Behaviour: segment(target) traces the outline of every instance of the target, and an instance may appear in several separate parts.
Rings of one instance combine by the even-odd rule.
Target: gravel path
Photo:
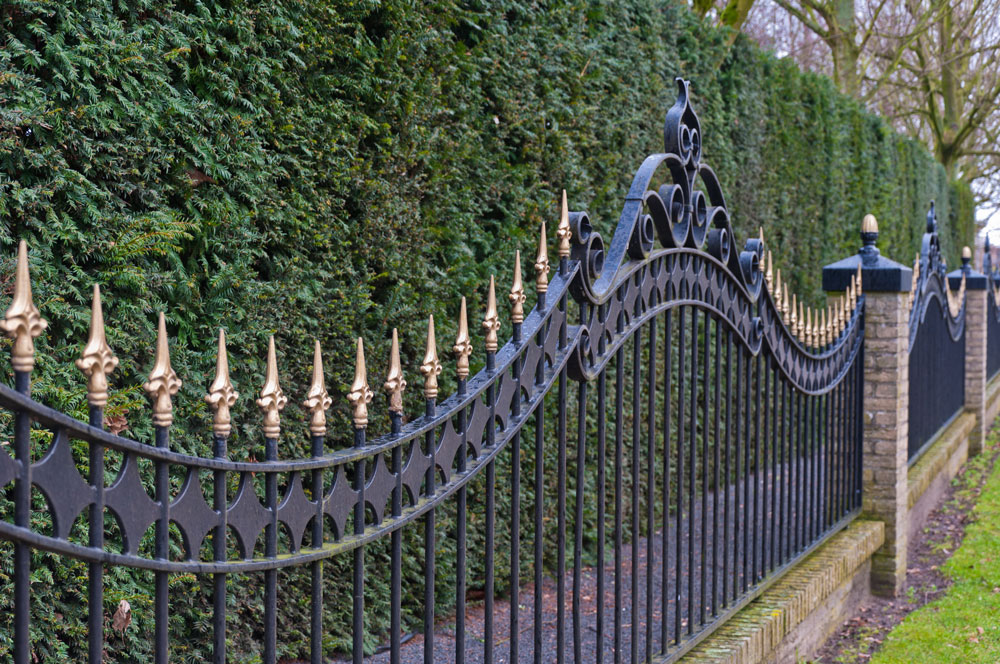
[[[718,496],[720,518],[715,522],[715,494],[696,497],[692,511],[686,494],[681,528],[680,568],[677,564],[676,514],[666,528],[667,552],[664,566],[663,523],[651,538],[641,538],[637,547],[623,545],[621,553],[621,645],[624,661],[631,661],[633,633],[632,576],[635,563],[638,614],[635,634],[638,662],[646,658],[647,646],[654,655],[662,651],[665,625],[668,650],[676,638],[676,613],[679,601],[682,639],[688,634],[689,616],[695,615],[695,627],[701,624],[702,602],[701,576],[704,570],[709,570],[705,586],[705,620],[711,622],[713,610],[713,581],[716,589],[718,611],[725,609],[722,598],[727,553],[729,574],[727,585],[731,596],[735,586],[742,588],[745,570],[750,574],[756,549],[761,573],[778,538],[772,529],[773,472],[758,476],[750,475],[749,514],[742,514],[744,485],[732,485]],[[609,503],[604,597],[598,597],[596,567],[585,567],[580,570],[580,662],[595,662],[598,647],[603,647],[605,662],[615,662],[615,586],[613,503]],[[557,658],[557,584],[553,578],[546,577],[539,592],[542,607],[541,662],[554,662]],[[538,594],[532,584],[521,585],[518,612],[519,662],[534,662],[534,605]],[[480,601],[471,605],[466,612],[466,662],[473,664],[484,662],[484,604]],[[499,597],[494,604],[494,663],[503,664],[511,662],[510,601]],[[453,616],[438,621],[434,637],[434,663],[456,662],[455,621]],[[573,587],[572,556],[567,556],[565,611],[565,661],[574,662]],[[804,508],[797,509],[793,502],[774,509],[782,523],[783,547],[788,546],[793,524],[808,529],[813,522]],[[423,664],[424,638],[418,633],[403,644],[401,651],[403,664]],[[598,645],[597,614],[598,601],[604,606],[603,646]],[[366,661],[375,664],[389,664],[388,647]],[[652,584],[652,604],[647,605],[647,584]],[[787,466],[782,466],[775,477],[787,477]],[[730,505],[727,531],[725,503],[727,496]],[[532,539],[532,532],[524,531],[521,541]],[[744,541],[751,561],[744,562]],[[663,593],[664,567],[666,571],[667,593]],[[744,525],[749,523],[757,525],[746,534]],[[759,494],[757,514],[754,520],[754,503]],[[705,552],[702,558],[702,536],[705,535]],[[631,496],[624,496],[626,510]],[[728,531],[727,547],[722,544]],[[640,517],[645,528],[645,513]]]

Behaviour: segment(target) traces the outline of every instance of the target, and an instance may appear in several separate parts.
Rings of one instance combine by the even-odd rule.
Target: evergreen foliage
[[[113,378],[108,415],[127,418],[129,437],[151,441],[152,430],[140,386],[151,364],[157,311],[167,312],[173,364],[184,384],[177,396],[172,448],[200,455],[210,454],[210,414],[202,397],[214,369],[216,328],[226,327],[235,384],[243,396],[235,408],[231,458],[260,457],[259,416],[251,398],[262,385],[266,337],[277,335],[283,389],[291,396],[280,449],[284,459],[308,454],[306,420],[299,405],[310,376],[311,338],[321,339],[333,403],[331,447],[351,444],[345,399],[353,368],[353,337],[365,337],[373,386],[384,372],[391,327],[399,327],[405,370],[415,386],[427,314],[436,315],[439,340],[451,339],[460,295],[470,296],[470,316],[478,318],[491,272],[505,290],[516,248],[532,256],[539,222],[555,219],[559,189],[567,188],[572,209],[586,209],[608,241],[633,172],[647,154],[662,150],[662,117],[675,98],[674,75],[690,78],[705,134],[705,159],[720,174],[740,241],[762,226],[784,274],[807,299],[819,302],[820,266],[857,250],[860,218],[870,211],[880,219],[882,253],[908,264],[919,243],[927,203],[937,199],[945,252],[952,263],[973,232],[969,192],[952,186],[928,152],[837,92],[828,79],[799,72],[795,66],[702,23],[685,8],[660,0],[574,0],[541,4],[512,1],[172,0],[13,0],[0,8],[0,256],[8,289],[17,238],[29,240],[36,302],[51,326],[39,342],[33,394],[54,407],[86,419],[85,382],[73,365],[87,336],[90,287],[102,283],[109,342],[122,361]],[[33,559],[33,645],[40,661],[81,661],[86,647],[86,567],[38,552]],[[152,576],[115,567],[107,572],[108,662],[150,661]],[[172,661],[205,661],[210,655],[210,580],[172,578]],[[260,634],[259,585],[231,577],[230,662],[256,662]],[[299,656],[308,649],[306,575],[291,571],[281,575],[281,656]],[[327,576],[327,647],[346,648],[350,621],[348,560],[334,560]],[[369,546],[368,649],[378,644],[388,626],[386,551]],[[0,547],[0,659],[7,658],[11,639],[10,546]],[[110,631],[110,616],[120,598],[130,600],[136,622],[122,635]],[[416,597],[423,592],[419,557],[404,559],[404,589]],[[451,542],[442,537],[439,602],[447,610]],[[381,433],[386,417],[374,408],[372,434]],[[421,407],[411,389],[407,411],[414,416]],[[484,361],[481,344],[473,356],[473,371]]]

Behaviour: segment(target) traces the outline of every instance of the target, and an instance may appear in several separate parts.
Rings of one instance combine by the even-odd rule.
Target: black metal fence
[[[819,314],[790,301],[760,236],[737,246],[719,181],[701,157],[701,130],[684,81],[666,119],[664,153],[649,156],[636,173],[608,250],[585,214],[564,212],[558,227],[559,260],[551,281],[544,226],[536,266],[537,305],[525,316],[519,258],[510,295],[513,336],[501,348],[493,282],[484,327],[487,368],[469,376],[471,343],[464,303],[456,352],[457,393],[438,399],[439,362],[432,319],[423,363],[425,415],[403,423],[404,373],[395,343],[385,388],[389,396],[388,434],[368,437],[370,391],[360,338],[356,378],[348,397],[354,409],[354,447],[328,451],[324,410],[330,406],[317,347],[315,380],[305,403],[312,413],[312,457],[279,461],[276,449],[284,403],[271,343],[266,384],[257,402],[264,414],[265,461],[251,463],[228,460],[229,409],[238,398],[229,382],[224,338],[220,333],[218,372],[206,398],[215,410],[214,458],[195,458],[170,450],[171,398],[180,383],[171,368],[162,318],[156,364],[148,383],[157,435],[150,445],[102,430],[107,373],[114,368],[96,298],[93,336],[79,365],[90,378],[91,423],[81,423],[30,398],[31,342],[45,327],[32,303],[23,246],[15,298],[3,327],[14,339],[15,387],[0,386],[0,405],[14,414],[13,459],[0,447],[0,486],[10,486],[16,512],[0,522],[0,536],[15,545],[14,663],[29,663],[30,549],[40,549],[89,561],[90,662],[102,661],[104,569],[114,565],[148,569],[156,576],[155,662],[168,661],[171,574],[210,575],[214,580],[214,662],[226,661],[226,576],[236,573],[264,577],[263,661],[276,662],[279,569],[298,569],[311,576],[311,662],[324,662],[323,611],[330,603],[352,603],[352,660],[364,661],[365,575],[388,573],[391,626],[386,636],[388,661],[517,661],[632,662],[676,659],[853,516],[860,506],[864,298],[854,286],[837,305]],[[403,529],[423,531],[423,645],[402,644]],[[445,644],[437,631],[435,572],[439,536],[436,515],[454,509],[456,559],[454,634]],[[470,555],[482,560],[483,624],[475,639],[465,637]],[[351,597],[323,597],[325,561],[350,555],[354,589]],[[52,532],[32,529],[31,487],[40,489],[50,505]],[[369,570],[366,548],[390,539],[390,569]],[[510,531],[509,567],[499,570],[495,559],[498,528]],[[497,470],[509,475],[510,512],[497,511]],[[178,560],[167,553],[168,525],[180,529],[186,554]],[[72,541],[69,527],[84,510],[89,514],[89,541]],[[506,612],[496,610],[496,575],[505,575],[510,592]],[[150,496],[136,473],[140,462],[155,466],[155,490]],[[115,480],[105,488],[106,449],[122,459]],[[120,523],[120,541],[104,541],[105,509]],[[89,450],[85,479],[70,449],[71,441]],[[529,539],[533,578],[523,578],[521,555]],[[469,501],[482,502],[485,520],[469,524]],[[554,577],[555,615],[549,618],[544,592]],[[187,478],[179,492],[171,492],[167,477],[181,471]],[[470,549],[470,528],[481,529],[481,549]],[[152,551],[139,545],[150,529],[156,532]],[[31,453],[42,439],[49,449],[35,462]],[[555,445],[555,469],[544,463],[550,445]],[[553,499],[557,518],[552,524],[543,515]],[[484,490],[470,493],[470,482],[482,478]],[[555,552],[545,549],[554,528]]]
[[[963,273],[956,292],[952,291],[938,241],[936,215],[932,201],[927,217],[927,228],[923,238],[921,251],[914,264],[909,325],[909,439],[908,443],[909,457],[911,464],[943,428],[963,409],[965,401],[965,277]]]

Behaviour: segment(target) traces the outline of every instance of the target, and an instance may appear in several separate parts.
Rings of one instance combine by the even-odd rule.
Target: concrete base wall
[[[952,423],[908,470],[908,499],[910,536],[913,537],[923,526],[930,512],[940,504],[952,480],[969,457],[969,436],[976,424],[974,415],[968,411],[958,416]]]
[[[795,664],[802,659],[810,657],[845,618],[853,613],[870,592],[871,566],[872,556],[884,542],[885,530],[882,522],[857,519],[835,535],[816,551],[797,564],[760,596],[723,625],[682,659],[684,663],[743,664],[766,662]]]

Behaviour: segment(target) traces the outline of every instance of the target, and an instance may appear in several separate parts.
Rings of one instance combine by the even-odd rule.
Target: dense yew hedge
[[[725,36],[670,2],[647,0],[533,3],[287,0],[233,2],[76,0],[62,3],[16,0],[0,7],[0,241],[8,287],[17,238],[30,241],[36,302],[51,326],[39,344],[34,393],[45,402],[85,419],[84,382],[72,363],[86,337],[90,288],[96,280],[104,289],[109,341],[122,361],[114,377],[110,414],[127,417],[132,437],[149,441],[151,428],[140,385],[150,366],[157,310],[167,311],[174,366],[183,380],[172,443],[178,451],[209,453],[208,412],[202,396],[213,370],[215,330],[227,328],[235,383],[242,394],[230,449],[234,458],[260,457],[259,418],[251,398],[261,385],[266,338],[276,333],[285,391],[290,395],[281,455],[304,455],[308,439],[300,406],[310,369],[312,338],[320,338],[326,353],[335,446],[349,443],[344,395],[351,379],[354,336],[366,337],[372,384],[379,385],[391,327],[399,326],[407,372],[415,385],[427,313],[437,314],[440,340],[451,339],[459,295],[467,294],[478,313],[490,272],[506,287],[515,247],[531,254],[540,220],[554,220],[558,190],[567,188],[572,208],[589,210],[599,230],[609,235],[631,175],[646,154],[662,149],[662,118],[675,96],[674,75],[690,77],[704,130],[705,160],[719,171],[741,238],[763,226],[783,272],[800,292],[819,302],[820,266],[856,250],[860,218],[869,211],[880,219],[882,252],[906,263],[913,260],[928,200],[937,199],[949,259],[972,235],[969,191],[952,187],[927,151],[835,91],[831,83],[760,51],[741,37],[731,49]],[[33,642],[40,661],[81,661],[85,639],[85,566],[35,554]],[[136,621],[123,636],[109,632],[108,662],[149,661],[152,578],[116,568],[108,572],[107,615],[122,597],[132,603]],[[198,578],[172,579],[175,661],[203,661],[209,653],[209,595]],[[233,578],[230,662],[254,661],[259,633],[259,585]],[[297,574],[282,575],[282,654],[299,655],[307,648],[305,587]],[[328,574],[328,647],[343,648],[351,616],[343,560]],[[0,571],[0,659],[7,658],[11,636],[10,547],[3,547]],[[371,574],[368,647],[375,647],[387,624],[386,576]],[[409,555],[404,569],[408,592],[422,594],[420,558]],[[446,589],[450,539],[445,536],[438,578]],[[384,409],[374,409],[372,433],[383,431]],[[412,391],[407,406],[414,415],[421,407]],[[452,595],[440,592],[443,611]]]

